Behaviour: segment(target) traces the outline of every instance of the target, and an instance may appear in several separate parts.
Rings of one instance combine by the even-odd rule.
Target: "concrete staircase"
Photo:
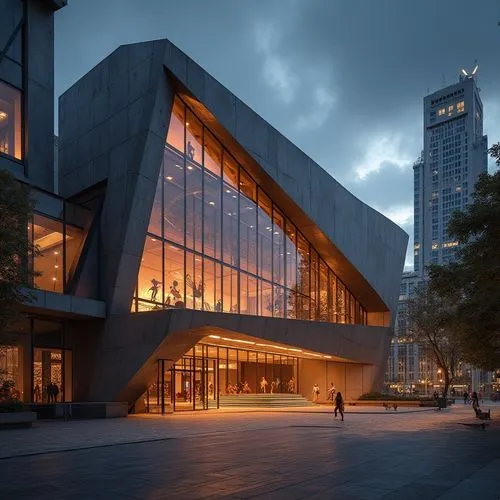
[[[300,394],[285,394],[251,394],[223,395],[219,396],[219,404],[220,408],[235,408],[239,407],[252,408],[272,408],[295,407],[309,407],[316,406],[315,404],[308,400]]]

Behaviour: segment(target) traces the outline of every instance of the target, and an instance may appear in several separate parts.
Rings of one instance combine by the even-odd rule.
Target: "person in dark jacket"
[[[337,412],[339,412],[341,416],[341,420],[344,421],[344,401],[341,393],[340,391],[336,393],[335,400],[335,406],[334,411],[335,419],[337,416]]]

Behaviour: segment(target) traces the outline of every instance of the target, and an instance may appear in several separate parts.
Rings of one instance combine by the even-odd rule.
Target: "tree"
[[[30,197],[29,188],[19,182],[7,171],[0,171],[0,333],[4,330],[8,323],[17,317],[20,305],[25,302],[29,302],[34,299],[29,289],[35,274],[28,264],[28,256],[36,252],[28,238],[28,232],[27,228],[31,221],[33,209],[33,203]]]
[[[460,327],[457,339],[464,353],[464,360],[483,369],[490,370],[500,366],[500,176],[500,171],[490,175],[485,173],[480,176],[476,185],[473,201],[463,212],[454,212],[448,226],[448,234],[461,245],[458,254],[458,262],[444,266],[430,266],[430,279],[431,287],[444,298],[457,300],[456,314]],[[496,159],[496,164],[500,166],[500,142],[488,150],[492,157]]]
[[[458,326],[455,315],[455,306],[437,293],[430,286],[421,284],[416,290],[416,296],[408,302],[408,307],[407,311],[409,330],[413,340],[425,348],[429,348],[433,354],[438,368],[442,370],[444,383],[443,392],[443,397],[447,397],[449,387],[455,377],[460,359],[460,351],[459,346],[454,340]]]

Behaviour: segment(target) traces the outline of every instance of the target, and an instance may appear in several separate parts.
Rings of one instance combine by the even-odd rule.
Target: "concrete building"
[[[438,369],[427,351],[409,340],[405,315],[408,299],[419,282],[425,281],[425,268],[431,264],[444,265],[455,260],[459,245],[446,232],[451,214],[457,210],[463,210],[472,200],[472,194],[479,175],[487,170],[487,138],[483,133],[483,108],[475,77],[475,70],[470,76],[463,71],[457,83],[434,92],[424,98],[424,148],[420,157],[414,164],[414,273],[403,273],[396,325],[396,336],[392,341],[386,380],[387,384],[398,388],[426,390],[428,384],[439,386],[440,380]],[[484,383],[489,380],[489,375],[481,374],[477,379]],[[471,368],[464,366],[464,380],[470,376]]]
[[[37,301],[24,307],[25,317],[2,334],[4,371],[15,381],[24,400],[36,403],[59,401],[126,401],[131,409],[207,409],[260,392],[310,395],[312,384],[318,384],[323,398],[331,381],[350,399],[382,386],[408,236],[397,226],[353,196],[317,164],[166,39],[119,47],[61,96],[59,103],[59,196],[52,194],[52,169],[18,171],[19,179],[30,183],[38,203],[28,234],[41,251],[32,264],[41,274],[35,278]],[[23,160],[9,149],[2,153],[2,160],[23,167]],[[53,170],[53,134],[44,145]],[[53,67],[52,51],[46,51],[48,69]],[[17,87],[21,100],[31,90]]]

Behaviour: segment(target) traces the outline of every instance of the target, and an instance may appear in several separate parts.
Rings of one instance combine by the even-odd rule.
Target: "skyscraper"
[[[448,236],[447,227],[451,214],[456,210],[463,210],[471,200],[472,193],[479,174],[487,171],[487,138],[483,133],[483,108],[474,73],[470,76],[464,71],[457,83],[439,90],[424,98],[424,148],[422,156],[414,165],[414,236],[414,271],[421,274],[430,263],[445,264],[455,259],[458,243]]]
[[[456,259],[458,243],[449,236],[447,230],[449,219],[454,211],[464,209],[472,200],[472,194],[479,175],[487,170],[487,138],[483,133],[483,108],[475,76],[477,66],[470,75],[463,69],[457,83],[446,87],[424,97],[423,118],[424,148],[414,165],[414,273],[403,273],[399,299],[395,333],[389,358],[386,381],[398,385],[404,385],[406,389],[412,386],[427,390],[427,384],[439,383],[439,376],[429,353],[410,341],[406,317],[407,304],[419,282],[425,280],[425,267],[431,264],[446,264]]]

